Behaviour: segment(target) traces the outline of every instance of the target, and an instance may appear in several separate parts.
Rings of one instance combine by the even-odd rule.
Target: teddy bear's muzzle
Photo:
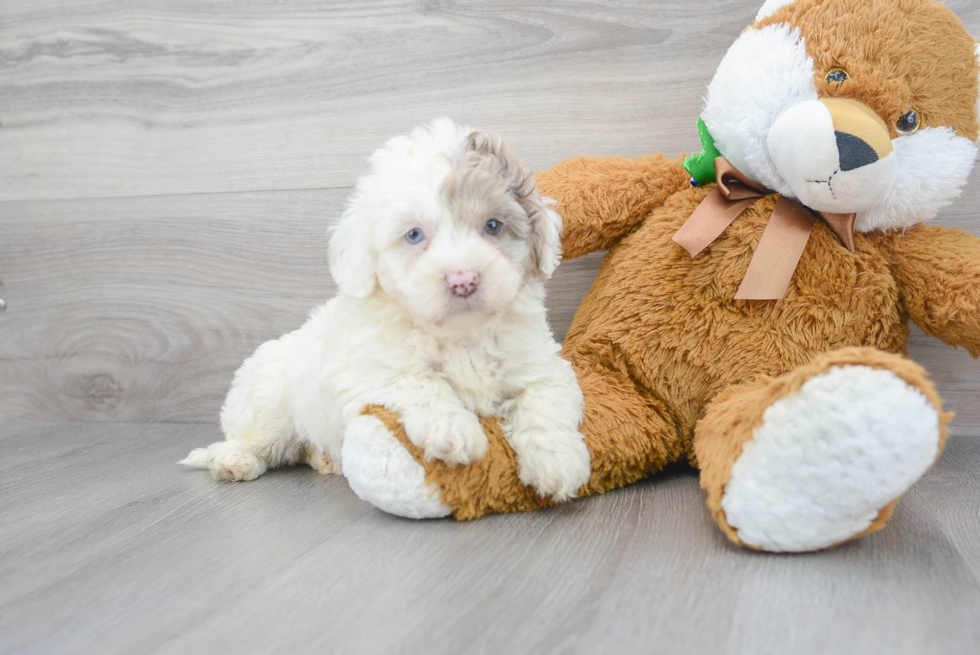
[[[893,189],[897,172],[897,161],[885,121],[865,104],[851,99],[825,98],[802,102],[785,111],[775,122],[767,137],[770,156],[778,172],[801,203],[813,209],[826,212],[847,213],[866,211],[886,200]]]

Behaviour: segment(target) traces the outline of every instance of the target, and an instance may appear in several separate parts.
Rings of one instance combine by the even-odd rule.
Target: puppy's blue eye
[[[425,238],[425,234],[421,229],[417,228],[413,228],[405,234],[405,238],[408,243],[413,244],[417,244],[422,242]]]
[[[499,235],[502,230],[504,226],[502,222],[495,219],[491,219],[486,223],[484,232],[489,235],[494,236]]]

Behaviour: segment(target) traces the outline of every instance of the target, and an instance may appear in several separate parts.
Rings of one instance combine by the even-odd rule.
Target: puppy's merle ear
[[[328,265],[332,277],[343,294],[363,299],[372,293],[376,285],[376,275],[377,255],[370,243],[370,221],[358,211],[356,199],[354,197],[338,223],[331,228],[329,236],[328,253]]]
[[[477,130],[469,136],[470,147],[475,151],[491,159],[496,163],[495,172],[505,180],[509,188],[526,213],[530,222],[529,241],[532,264],[538,273],[547,280],[551,277],[561,260],[561,241],[562,219],[551,207],[554,203],[551,199],[543,198],[538,191],[534,175],[518,158],[512,148],[498,137]]]
[[[541,208],[537,216],[532,216],[532,243],[538,268],[545,279],[549,280],[561,261],[561,243],[562,219],[559,214],[548,206],[554,203],[551,199],[538,196]]]

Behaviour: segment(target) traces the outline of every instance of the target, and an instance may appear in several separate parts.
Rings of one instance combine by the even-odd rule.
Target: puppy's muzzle
[[[454,295],[463,298],[467,298],[476,292],[479,281],[479,277],[477,273],[472,271],[457,271],[446,276],[446,283]]]

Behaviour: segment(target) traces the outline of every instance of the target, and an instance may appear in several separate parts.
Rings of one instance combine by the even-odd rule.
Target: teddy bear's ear
[[[782,7],[792,3],[796,0],[766,0],[766,1],[757,14],[755,20],[757,22],[769,17]]]

